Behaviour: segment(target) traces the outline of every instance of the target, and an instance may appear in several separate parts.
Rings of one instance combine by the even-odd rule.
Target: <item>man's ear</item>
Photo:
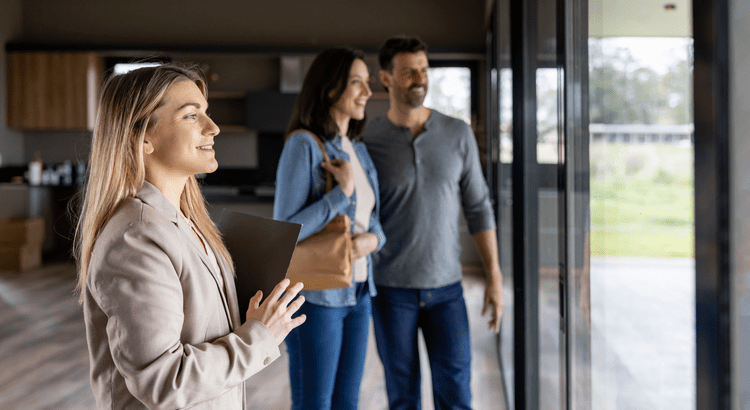
[[[389,89],[391,84],[392,76],[388,71],[381,69],[378,73],[379,79],[382,85],[387,89]]]

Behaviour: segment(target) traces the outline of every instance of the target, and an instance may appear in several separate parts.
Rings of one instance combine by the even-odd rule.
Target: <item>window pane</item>
[[[424,105],[437,110],[444,114],[464,120],[466,123],[471,125],[471,70],[466,67],[440,67],[429,69],[429,83],[428,92],[425,98]]]
[[[695,408],[695,271],[694,252],[692,112],[692,40],[685,38],[603,38],[590,40],[590,85],[591,253],[592,409]]]

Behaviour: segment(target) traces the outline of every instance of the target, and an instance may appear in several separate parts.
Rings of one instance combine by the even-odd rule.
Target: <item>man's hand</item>
[[[247,318],[256,320],[261,322],[271,331],[275,338],[277,344],[281,344],[290,331],[305,322],[307,316],[301,315],[295,318],[291,318],[299,309],[304,302],[304,296],[301,296],[292,302],[304,285],[300,282],[287,289],[290,283],[289,279],[283,279],[273,290],[267,299],[261,305],[262,293],[260,290],[251,298],[247,312]]]
[[[486,277],[486,285],[484,307],[482,313],[484,316],[489,310],[490,314],[489,326],[495,333],[499,333],[500,323],[504,303],[503,298],[502,273],[499,266],[496,230],[492,229],[476,233],[473,237],[478,250],[481,257]]]
[[[484,305],[482,313],[483,317],[489,310],[490,315],[489,328],[493,330],[495,333],[499,333],[500,327],[500,322],[502,314],[504,301],[503,298],[502,275],[499,271],[496,275],[488,275],[485,292]],[[499,277],[499,280],[495,279]]]

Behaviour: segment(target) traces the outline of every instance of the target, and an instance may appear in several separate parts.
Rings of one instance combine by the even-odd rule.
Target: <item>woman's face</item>
[[[155,110],[154,115],[156,125],[146,133],[144,145],[146,172],[155,175],[171,177],[183,177],[215,171],[218,166],[213,148],[214,137],[219,133],[219,129],[206,113],[208,105],[206,100],[198,87],[193,81],[185,80],[172,84],[167,90],[162,101],[162,105]]]
[[[365,106],[372,93],[369,86],[370,77],[366,64],[360,59],[355,59],[351,67],[345,91],[337,101],[331,106],[331,113],[334,118],[345,118],[349,119],[362,120],[365,115]]]

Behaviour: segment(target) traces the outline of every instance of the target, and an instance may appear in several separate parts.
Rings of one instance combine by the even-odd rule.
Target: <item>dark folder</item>
[[[235,264],[236,277],[235,282],[241,319],[244,323],[250,298],[255,295],[258,290],[262,290],[264,301],[278,283],[285,277],[301,228],[300,224],[278,221],[231,210],[224,209],[217,225]]]

